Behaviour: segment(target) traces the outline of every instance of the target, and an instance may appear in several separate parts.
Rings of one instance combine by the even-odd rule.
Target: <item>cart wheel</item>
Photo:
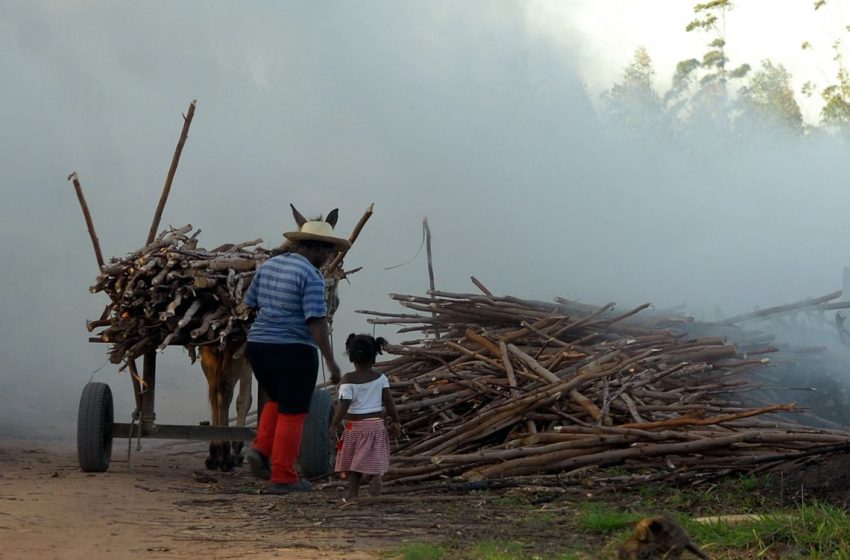
[[[112,447],[113,401],[109,385],[98,382],[90,382],[84,387],[79,404],[77,432],[77,443],[78,459],[80,467],[83,472],[105,472],[108,468],[110,463]]]
[[[333,470],[336,451],[330,440],[329,429],[334,414],[332,397],[326,390],[316,389],[313,394],[308,415],[305,422],[300,451],[299,462],[303,478],[310,478],[330,474]]]

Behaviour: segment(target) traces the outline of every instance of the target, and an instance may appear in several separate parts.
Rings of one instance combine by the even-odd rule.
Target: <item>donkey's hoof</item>
[[[220,462],[217,458],[209,457],[205,460],[205,465],[208,470],[218,470],[220,466]]]

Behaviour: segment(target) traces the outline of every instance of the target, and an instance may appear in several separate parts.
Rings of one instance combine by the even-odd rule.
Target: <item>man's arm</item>
[[[329,327],[326,317],[308,319],[307,323],[313,337],[316,341],[318,346],[330,372],[331,382],[335,384],[339,383],[341,375],[339,366],[335,361],[330,341]]]

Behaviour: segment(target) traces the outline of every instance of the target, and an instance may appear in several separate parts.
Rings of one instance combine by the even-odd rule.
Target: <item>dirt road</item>
[[[0,440],[0,542],[0,558],[17,559],[52,558],[98,560],[139,557],[156,558],[342,558],[363,559],[376,557],[376,551],[398,541],[382,536],[380,519],[375,519],[375,531],[354,535],[334,523],[335,516],[344,514],[336,487],[296,497],[276,497],[256,494],[258,487],[242,468],[233,474],[203,471],[204,446],[198,443],[170,444],[143,441],[144,451],[133,453],[129,466],[126,460],[126,440],[117,441],[110,470],[102,474],[80,473],[72,444],[33,444]],[[308,509],[310,514],[291,525],[288,520],[303,516]],[[216,481],[203,482],[205,476],[212,476]]]
[[[150,558],[296,558],[300,559],[341,558],[356,560],[375,558],[408,542],[515,538],[538,543],[542,551],[554,543],[565,544],[561,519],[570,516],[572,508],[543,506],[538,524],[534,510],[517,515],[516,503],[497,494],[391,493],[376,500],[365,498],[358,503],[343,504],[340,483],[318,485],[313,492],[287,496],[258,495],[261,484],[253,480],[243,467],[231,474],[203,470],[204,443],[143,441],[143,451],[134,453],[127,464],[127,440],[116,440],[112,465],[106,474],[85,474],[78,469],[75,448],[70,444],[38,444],[0,440],[0,559],[73,559],[98,560],[145,557]]]

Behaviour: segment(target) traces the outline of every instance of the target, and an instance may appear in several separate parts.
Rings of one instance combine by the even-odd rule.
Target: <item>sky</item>
[[[127,421],[132,411],[130,380],[107,361],[105,346],[89,343],[84,321],[99,317],[107,297],[88,293],[98,269],[68,173],[77,170],[105,256],[121,256],[140,247],[148,231],[189,102],[197,98],[197,109],[161,226],[193,224],[206,248],[263,237],[268,248],[279,244],[282,233],[294,227],[289,202],[309,217],[340,208],[339,231],[347,235],[372,202],[376,211],[346,260],[346,268],[364,267],[343,288],[334,328],[337,347],[349,332],[372,331],[359,309],[400,312],[389,293],[424,294],[428,280],[424,253],[408,264],[421,244],[423,216],[431,223],[437,288],[469,293],[473,274],[495,293],[546,300],[559,296],[595,304],[617,301],[618,309],[651,301],[658,309],[685,303],[697,313],[720,307],[728,314],[839,290],[850,237],[847,150],[827,138],[805,143],[777,143],[715,158],[716,152],[684,153],[677,146],[641,145],[612,135],[599,123],[599,95],[616,80],[638,46],[645,46],[655,61],[661,87],[678,59],[701,56],[704,45],[683,31],[692,14],[686,2],[376,2],[210,2],[0,1],[0,185],[5,202],[1,207],[0,431],[42,437],[73,438],[79,393],[91,378],[112,385],[118,421]],[[828,77],[830,35],[805,3],[750,1],[737,7],[729,29],[732,60],[752,63],[768,55],[802,76],[813,67],[800,52],[801,36],[814,43]],[[170,348],[158,358],[157,411],[162,423],[195,423],[208,418],[203,375],[180,348]],[[376,332],[396,343],[403,338],[389,328]]]

